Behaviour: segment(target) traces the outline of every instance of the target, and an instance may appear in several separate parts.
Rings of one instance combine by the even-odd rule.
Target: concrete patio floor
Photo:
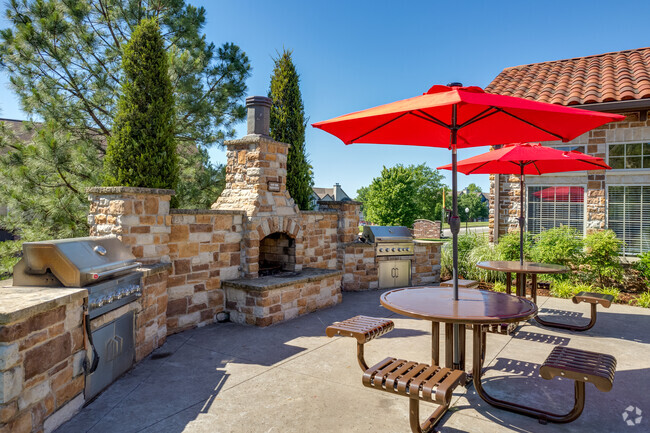
[[[361,372],[356,361],[354,340],[347,338],[326,338],[323,332],[328,324],[360,314],[392,318],[396,330],[366,345],[366,359],[373,364],[388,356],[430,363],[430,323],[397,315],[379,306],[380,291],[358,293],[344,293],[341,305],[263,329],[229,323],[206,326],[169,337],[164,345],[122,377],[72,419],[58,429],[56,433],[143,432],[169,433],[192,432],[409,432],[408,399],[368,389],[361,384]],[[598,323],[589,331],[581,333],[545,328],[527,322],[512,337],[489,334],[484,387],[496,397],[505,397],[556,412],[567,412],[573,404],[573,381],[557,379],[550,381],[539,378],[538,369],[555,344],[612,354],[619,361],[612,392],[603,393],[587,383],[586,409],[578,420],[569,424],[539,424],[536,420],[494,408],[478,397],[473,387],[457,388],[451,409],[436,428],[442,432],[637,432],[650,430],[650,309],[613,304],[610,309],[599,308]],[[562,314],[566,320],[575,320],[589,314],[589,305],[554,298],[539,298],[541,314]],[[621,415],[630,405],[644,411],[641,424],[629,427]],[[421,417],[428,415],[435,406],[421,402]]]

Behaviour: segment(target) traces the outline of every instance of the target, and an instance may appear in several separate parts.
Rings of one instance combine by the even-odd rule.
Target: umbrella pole
[[[524,208],[524,167],[523,163],[520,163],[521,170],[520,177],[520,215],[519,219],[520,231],[520,264],[523,265],[524,257],[524,227],[525,223]]]
[[[452,109],[451,142],[452,158],[452,216],[449,223],[452,234],[453,270],[453,300],[457,301],[459,299],[458,292],[458,236],[460,229],[460,221],[458,215],[457,184],[457,106],[453,104]],[[459,324],[453,324],[453,362],[454,366],[460,365]]]

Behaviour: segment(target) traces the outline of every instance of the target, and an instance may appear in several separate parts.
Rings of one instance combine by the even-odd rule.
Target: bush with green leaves
[[[559,226],[542,232],[534,236],[534,244],[531,250],[531,259],[537,262],[570,266],[578,266],[582,261],[582,254],[583,244],[581,235],[576,229],[566,226]],[[551,278],[555,280],[565,280],[570,278],[570,274],[554,274]]]
[[[495,251],[499,260],[514,261],[518,261],[520,258],[520,231],[512,232],[500,237],[497,244],[496,243]],[[524,260],[529,260],[530,256],[532,240],[532,235],[526,232],[524,235]]]
[[[494,281],[501,277],[500,273],[493,271],[488,271],[477,267],[476,262],[494,259],[495,255],[494,248],[490,245],[487,237],[480,234],[473,233],[463,234],[458,236],[458,260],[459,276],[465,279],[469,279],[483,281]],[[441,259],[441,264],[442,272],[452,275],[452,242],[447,242],[442,246]]]
[[[556,281],[551,283],[550,290],[550,294],[555,297],[562,298],[570,298],[574,296],[578,292],[576,287],[569,281]]]
[[[650,251],[640,254],[638,257],[639,261],[635,265],[635,267],[641,274],[646,280],[650,281]]]
[[[174,99],[168,64],[168,58],[157,19],[143,19],[133,32],[129,41],[124,50],[122,61],[124,77],[122,81],[122,93],[118,103],[118,108],[113,127],[113,133],[109,141],[104,161],[105,175],[105,185],[174,189],[178,179],[178,161],[174,131]]]
[[[631,300],[629,302],[630,305],[634,305],[645,308],[650,308],[650,291],[647,291],[642,293],[642,294]]]
[[[8,240],[0,243],[0,280],[11,278],[14,265],[19,261],[23,240]]]
[[[605,288],[605,278],[610,278],[618,280],[622,277],[623,271],[619,258],[620,250],[621,252],[622,241],[617,238],[615,233],[611,230],[604,230],[591,233],[584,238],[584,263],[586,266],[585,270],[590,280],[597,280],[601,288]]]

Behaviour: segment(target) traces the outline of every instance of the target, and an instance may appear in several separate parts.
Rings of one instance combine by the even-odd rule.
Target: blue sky
[[[477,1],[451,2],[431,1],[286,1],[242,0],[188,1],[193,4],[205,6],[207,13],[206,38],[218,45],[228,41],[238,44],[248,55],[253,69],[248,81],[249,95],[266,95],[273,66],[272,57],[284,48],[292,50],[294,62],[301,76],[301,87],[306,113],[311,123],[366,108],[422,94],[433,84],[446,84],[452,81],[484,87],[505,67],[650,46],[647,22],[650,12],[650,2],[637,2],[632,6],[606,1],[481,2]],[[383,165],[426,163],[433,168],[450,162],[450,154],[446,149],[377,145],[345,145],[333,136],[309,127],[306,134],[307,149],[315,172],[315,186],[329,187],[338,182],[349,195],[355,196],[358,188],[369,184],[380,172]],[[0,116],[8,118],[26,118],[7,86],[6,76],[0,76]],[[487,175],[458,176],[460,188],[474,181],[485,190],[489,188]],[[458,150],[460,159],[488,150],[482,148]],[[225,152],[216,148],[210,152],[216,162],[225,162]],[[245,124],[238,127],[238,136],[245,136]]]

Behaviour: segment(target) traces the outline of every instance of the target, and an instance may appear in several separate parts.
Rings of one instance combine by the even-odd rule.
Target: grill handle
[[[132,264],[102,272],[96,273],[87,273],[87,276],[92,280],[97,280],[127,271],[137,268],[142,264],[138,262]]]

